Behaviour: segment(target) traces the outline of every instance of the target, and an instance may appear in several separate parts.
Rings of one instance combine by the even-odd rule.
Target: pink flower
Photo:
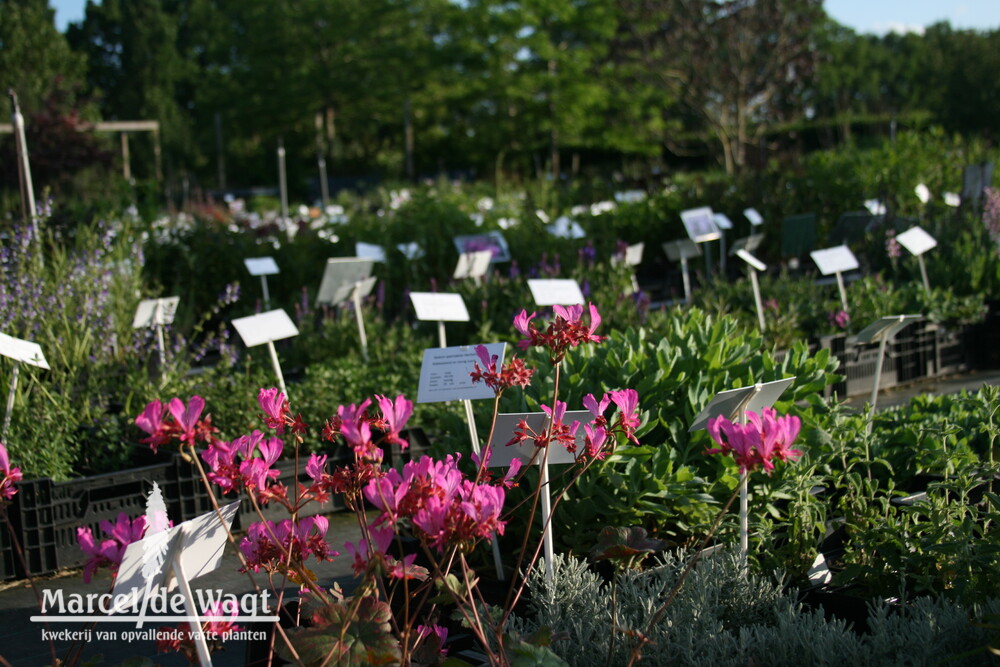
[[[14,484],[22,480],[22,474],[20,468],[11,465],[6,447],[0,442],[0,469],[4,476],[0,483],[0,494],[6,500],[10,500],[17,492]]]
[[[157,399],[148,404],[140,415],[136,417],[135,423],[142,430],[151,436],[140,441],[149,444],[155,454],[160,445],[169,443],[170,439],[169,429],[164,421],[168,408]]]
[[[638,394],[636,390],[632,389],[623,389],[609,392],[610,400],[614,402],[619,409],[617,423],[628,438],[636,444],[639,444],[634,435],[635,430],[640,426],[640,420],[638,414]]]
[[[448,651],[444,647],[448,634],[448,628],[437,625],[429,626],[419,625],[416,627],[418,640],[421,640],[433,634],[436,636],[440,650],[440,655],[446,655]]]
[[[181,432],[180,439],[182,443],[186,442],[192,445],[194,444],[199,419],[205,405],[204,399],[199,396],[193,396],[186,407],[180,399],[176,398],[171,399],[168,408],[174,420]]]
[[[252,570],[256,572],[262,569],[271,573],[277,572],[284,566],[285,560],[283,550],[290,551],[293,565],[304,563],[311,555],[322,561],[331,559],[339,554],[330,550],[325,538],[329,523],[323,516],[301,518],[296,526],[288,519],[276,524],[270,521],[252,524],[240,544],[240,548],[248,564],[241,571]]]
[[[306,465],[305,470],[308,476],[316,482],[321,482],[324,474],[324,469],[328,456],[324,455],[320,456],[314,453],[312,453]]]
[[[140,516],[131,521],[125,513],[120,513],[114,524],[105,520],[100,523],[101,531],[110,538],[97,543],[90,527],[83,527],[77,528],[77,540],[80,547],[90,558],[84,566],[84,581],[89,584],[92,574],[100,567],[109,567],[115,574],[123,558],[126,547],[131,543],[140,539],[146,527],[146,521],[145,516]]]
[[[742,472],[749,472],[758,467],[769,473],[774,469],[774,460],[786,461],[795,461],[802,455],[802,451],[790,448],[800,430],[801,422],[797,417],[789,415],[778,417],[774,408],[764,408],[759,415],[751,410],[746,412],[748,424],[743,425],[734,423],[721,415],[709,420],[707,429],[711,438],[721,447],[707,450],[706,454],[720,453],[731,454]]]
[[[478,363],[474,363],[474,371],[470,373],[473,383],[483,382],[498,395],[511,386],[527,387],[535,371],[526,367],[523,361],[515,357],[507,364],[502,365],[498,372],[497,365],[498,359],[497,355],[490,355],[485,345],[479,345],[474,349],[484,365],[481,369]]]
[[[267,389],[261,388],[258,395],[258,402],[264,413],[265,422],[268,427],[276,430],[279,435],[282,434],[289,415],[289,408],[286,396],[276,388]]]
[[[338,407],[337,414],[341,421],[340,433],[359,455],[365,455],[372,447],[370,426],[366,418],[365,412],[371,403],[371,399],[366,399],[359,405],[351,404],[346,406],[342,405]]]
[[[585,457],[602,460],[607,456],[604,446],[608,435],[606,429],[600,426],[593,427],[589,424],[585,424],[584,429],[586,435],[585,442]]]
[[[593,394],[589,394],[583,398],[582,403],[585,409],[589,410],[595,418],[603,418],[603,415],[610,403],[612,399],[605,393],[600,402],[597,401]]]
[[[394,401],[384,396],[376,395],[382,415],[382,420],[380,424],[386,431],[385,437],[387,442],[400,444],[401,448],[408,448],[408,442],[399,435],[413,411],[413,403],[402,395],[398,395]]]

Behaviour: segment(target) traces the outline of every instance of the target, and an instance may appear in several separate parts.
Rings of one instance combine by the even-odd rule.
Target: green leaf
[[[308,666],[321,665],[332,655],[329,665],[380,665],[398,662],[400,655],[398,642],[392,632],[391,623],[391,610],[387,603],[371,597],[352,598],[320,608],[312,617],[313,626],[299,629],[290,633],[291,642],[303,663]],[[283,659],[293,661],[287,646],[282,646],[278,653]]]

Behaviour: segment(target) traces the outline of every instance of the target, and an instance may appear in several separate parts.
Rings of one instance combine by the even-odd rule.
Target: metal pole
[[[9,89],[8,93],[10,97],[12,106],[12,119],[18,162],[18,170],[21,187],[22,205],[22,215],[28,220],[37,243],[41,244],[37,220],[37,215],[30,164],[26,142],[24,119],[19,106],[16,93],[13,89]]]
[[[447,347],[446,338],[446,334],[445,325],[444,321],[438,321],[438,327],[439,343],[441,348]]]
[[[746,575],[748,564],[748,535],[749,531],[748,510],[748,471],[742,471],[740,479],[740,550],[741,569]],[[745,426],[747,422],[745,404],[740,409],[740,424]]]
[[[277,377],[281,391],[288,399],[288,394],[287,390],[280,365],[273,342],[273,341],[268,340],[267,345],[273,368]]]
[[[765,321],[760,290],[759,281],[757,275],[757,271],[752,268],[749,269],[756,307],[761,334],[765,332]]]
[[[368,359],[368,349],[367,338],[361,310],[361,300],[360,291],[357,284],[352,292],[352,298],[362,351],[363,358],[367,363]]]
[[[288,210],[287,184],[286,179],[285,150],[282,137],[279,141],[279,145],[277,151],[279,175],[279,182],[281,215],[283,220],[287,221],[289,217]]]
[[[552,515],[549,482],[549,474],[547,458],[547,452],[544,453],[541,463],[540,485],[541,489],[541,504],[543,520],[543,539],[546,580],[550,584],[554,581],[554,551],[551,524]]]
[[[874,382],[870,401],[871,405],[871,415],[867,427],[867,434],[871,433],[875,410],[876,405],[884,360],[886,346],[889,336],[884,334],[880,340],[879,347],[878,360],[875,372]]]
[[[681,258],[683,282],[685,298],[685,303],[690,303],[691,297],[691,287],[690,280],[687,257],[683,255]]]
[[[123,132],[120,134],[120,138],[123,166],[123,176],[126,181],[127,182],[131,183],[132,179],[130,163],[129,141],[127,132]]]
[[[6,405],[6,411],[3,426],[2,439],[6,441],[12,414],[16,392],[19,373],[20,361],[14,361],[9,392]]]
[[[472,406],[471,400],[465,399],[463,401],[472,449],[477,456],[480,454],[479,438]]]
[[[726,238],[725,231],[720,231],[720,261],[719,263],[721,276],[724,278],[726,273],[726,259],[727,255],[726,250]]]
[[[263,299],[265,308],[265,310],[270,310],[270,298],[269,294],[267,278],[266,274],[262,274],[261,278]]]
[[[847,301],[846,290],[842,275],[840,271],[836,272],[836,277],[841,299],[842,305],[844,312],[849,313],[848,303]]]
[[[325,154],[325,147],[322,134],[323,121],[323,117],[321,113],[317,112],[315,116],[316,144],[317,162],[319,171],[321,202],[324,213],[329,204],[329,185],[327,180],[327,176]]]
[[[925,265],[922,254],[916,256],[917,257],[924,287],[926,292],[929,297],[931,293],[931,291]]]

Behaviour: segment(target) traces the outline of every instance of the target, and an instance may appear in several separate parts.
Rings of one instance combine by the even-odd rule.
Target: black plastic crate
[[[936,372],[936,325],[923,322],[917,322],[906,327],[895,336],[892,346],[893,353],[897,360],[896,368],[898,384],[910,382],[933,376]]]
[[[77,529],[86,526],[91,528],[97,540],[101,539],[100,523],[105,520],[114,522],[122,512],[132,518],[145,513],[147,497],[155,481],[164,489],[169,487],[171,463],[155,465],[61,482],[53,482],[49,477],[21,482],[18,486],[19,490],[9,511],[17,514],[15,529],[25,556],[28,573],[21,572],[20,564],[16,564],[19,575],[49,573],[63,568],[82,566],[88,559],[77,543]]]
[[[206,490],[197,466],[194,462],[184,458],[179,454],[175,454],[171,463],[171,480],[163,494],[168,508],[168,516],[176,523],[192,519],[210,512],[214,511],[209,494]],[[226,498],[218,496],[221,489],[214,486],[213,490],[216,494],[220,506],[226,504]]]
[[[945,375],[963,372],[970,368],[970,359],[972,355],[970,349],[972,334],[964,329],[947,329],[940,327],[935,330],[934,345],[934,358],[935,372],[939,375]]]
[[[834,395],[840,398],[844,398],[872,392],[879,353],[879,344],[848,344],[847,336],[843,334],[820,337],[817,341],[817,349],[829,349],[831,356],[838,358],[839,366],[836,372],[843,378],[840,382],[827,386],[824,394],[828,399]],[[880,389],[896,386],[898,382],[895,356],[891,347],[887,345],[883,362],[880,383]]]

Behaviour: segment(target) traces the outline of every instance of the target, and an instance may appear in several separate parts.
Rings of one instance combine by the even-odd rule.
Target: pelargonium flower
[[[20,468],[11,465],[6,447],[0,442],[0,470],[3,474],[3,478],[0,481],[0,494],[6,500],[11,500],[17,491],[14,484],[22,480],[22,474]]]
[[[508,364],[502,364],[498,371],[497,366],[498,359],[497,355],[490,355],[485,345],[477,345],[475,350],[483,366],[479,367],[479,363],[474,363],[474,371],[470,373],[473,383],[483,382],[499,396],[507,388],[514,386],[526,387],[530,382],[535,370],[526,367],[523,361],[515,356]]]
[[[262,569],[270,573],[282,571],[285,565],[285,552],[291,552],[291,565],[303,564],[311,555],[321,561],[331,560],[339,554],[330,550],[325,538],[329,525],[328,520],[320,515],[301,519],[295,524],[287,519],[276,524],[270,521],[253,523],[240,544],[240,549],[246,560],[246,565],[241,571],[252,570],[256,572]]]
[[[154,452],[162,445],[167,444],[176,437],[182,444],[194,445],[196,441],[212,443],[216,430],[212,425],[211,416],[201,417],[205,404],[204,399],[199,396],[192,396],[187,405],[178,398],[174,398],[166,405],[157,400],[151,401],[135,419],[136,426],[150,435],[140,441],[150,445]],[[173,421],[167,421],[167,413]]]
[[[360,576],[369,571],[395,579],[406,580],[426,580],[429,575],[428,569],[413,564],[418,554],[414,553],[406,555],[401,562],[387,553],[395,534],[391,527],[378,528],[373,526],[369,526],[370,543],[365,539],[360,539],[356,545],[350,542],[345,542],[345,548],[352,556],[355,574]]]
[[[540,331],[531,320],[535,317],[535,312],[529,316],[524,309],[514,318],[514,326],[525,338],[517,343],[522,350],[534,346],[548,348],[551,363],[555,364],[561,361],[569,348],[588,342],[599,342],[604,339],[594,333],[602,320],[594,304],[589,304],[589,325],[582,322],[583,306],[577,305],[564,307],[559,305],[553,306],[555,316],[544,331]]]
[[[90,527],[77,527],[77,539],[79,547],[90,557],[85,565],[83,574],[85,583],[89,583],[93,573],[100,567],[109,567],[115,574],[123,558],[126,547],[133,542],[141,539],[146,527],[146,516],[140,516],[133,520],[124,513],[120,513],[115,523],[105,520],[100,523],[101,530],[109,538],[97,543]]]
[[[376,395],[382,417],[373,424],[385,433],[386,442],[399,444],[402,449],[408,447],[408,442],[400,437],[400,433],[413,411],[413,403],[402,395],[398,395],[394,400],[381,395]]]
[[[764,408],[759,415],[751,410],[746,412],[748,424],[734,423],[721,415],[708,421],[707,429],[711,438],[718,444],[719,448],[707,450],[706,454],[721,453],[725,455],[731,454],[742,472],[749,472],[761,466],[769,475],[774,468],[774,459],[787,462],[796,460],[802,455],[802,451],[790,448],[801,428],[801,422],[798,417],[787,415],[779,417],[773,408]]]

